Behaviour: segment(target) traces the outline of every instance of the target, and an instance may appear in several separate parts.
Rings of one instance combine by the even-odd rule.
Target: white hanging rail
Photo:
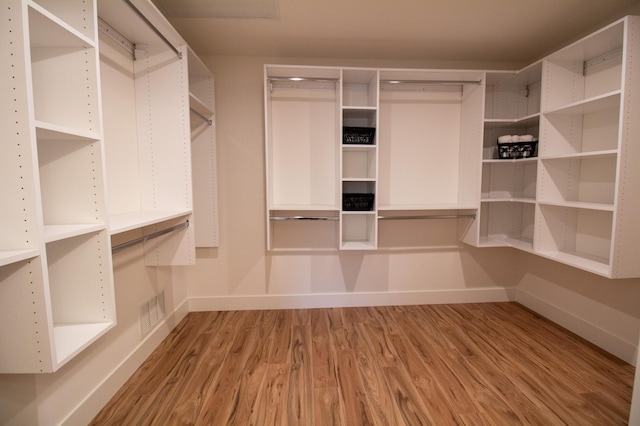
[[[149,28],[169,47],[175,52],[179,59],[182,59],[183,55],[181,51],[172,44],[158,29],[130,0],[123,0],[126,5],[141,19],[142,19]]]
[[[199,117],[209,125],[211,126],[213,123],[212,119],[209,118],[205,116],[195,109],[194,108],[190,108],[191,113],[192,112]]]
[[[337,78],[311,77],[292,77],[272,76],[268,76],[267,79],[271,81],[284,81],[291,82],[302,81],[325,82],[337,82],[340,80]]]
[[[172,232],[183,229],[189,227],[189,221],[185,222],[153,233],[118,245],[112,247],[112,255],[118,252],[136,245]]]
[[[383,220],[412,220],[435,219],[465,219],[463,218],[475,219],[477,214],[453,214],[449,215],[441,214],[435,214],[433,215],[422,215],[400,216],[378,216],[378,219]]]
[[[479,85],[483,82],[480,80],[400,80],[392,79],[386,80],[380,80],[380,84],[391,84],[389,85],[398,84],[403,84],[426,85],[443,85],[445,86],[470,84]]]

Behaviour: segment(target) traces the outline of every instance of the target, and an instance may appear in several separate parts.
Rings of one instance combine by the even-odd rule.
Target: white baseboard
[[[637,342],[629,342],[617,336],[610,331],[602,328],[586,319],[573,314],[558,306],[546,300],[540,298],[522,289],[517,289],[514,293],[515,297],[513,300],[521,304],[572,332],[628,363],[634,365],[636,364],[637,350]],[[624,323],[630,319],[625,314],[619,313],[619,323]],[[612,311],[611,315],[616,315]]]
[[[188,300],[186,300],[171,313],[166,315],[145,337],[140,343],[112,372],[105,380],[98,384],[92,393],[88,395],[61,424],[68,425],[81,425],[88,424],[139,367],[188,313]]]
[[[261,310],[278,309],[293,309],[343,307],[430,304],[463,303],[502,302],[511,301],[513,289],[500,287],[492,287],[490,288],[482,288],[447,290],[384,292],[325,293],[321,294],[254,295],[220,296],[193,298],[189,298],[189,312],[203,311],[246,310],[255,309]]]

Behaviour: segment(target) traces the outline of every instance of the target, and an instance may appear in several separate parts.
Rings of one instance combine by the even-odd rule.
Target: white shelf
[[[581,202],[573,201],[559,202],[540,200],[539,199],[538,204],[542,205],[562,207],[581,209],[591,210],[606,211],[614,211],[614,204],[603,203]]]
[[[41,252],[37,249],[26,249],[22,250],[0,250],[0,267],[37,257]]]
[[[32,1],[29,5],[30,43],[32,47],[77,47],[81,48],[90,47],[95,47],[95,42],[42,7]]]
[[[483,203],[487,202],[490,203],[502,202],[521,203],[535,204],[536,203],[536,199],[535,198],[513,197],[500,198],[494,197],[496,198],[482,198],[481,201]]]
[[[551,156],[547,155],[538,158],[543,161],[547,160],[568,159],[578,159],[596,157],[602,157],[615,156],[618,154],[618,150],[606,150],[585,152],[573,153],[558,155]]]
[[[549,259],[571,266],[603,276],[609,276],[609,271],[610,267],[606,259],[601,258],[582,253],[571,253],[559,251],[551,251],[537,250],[536,254]]]
[[[365,215],[369,215],[373,216],[377,213],[376,212],[372,210],[370,211],[355,211],[343,210],[341,213],[344,215],[348,216],[352,215],[351,216],[355,215],[356,216]]]
[[[528,115],[511,119],[484,119],[485,127],[490,128],[507,128],[516,125],[522,126],[529,125],[533,125],[538,122],[541,114],[539,113],[536,113]]]
[[[110,217],[110,233],[113,235],[141,228],[147,226],[178,218],[187,216],[191,214],[191,210],[178,210],[174,211],[143,211],[114,215]]]
[[[189,94],[190,108],[192,109],[202,116],[209,118],[213,117],[214,113],[206,104],[191,93]]]
[[[101,134],[97,132],[73,128],[65,126],[36,120],[36,135],[39,140],[75,140],[80,141],[82,140],[97,141],[101,139]]]
[[[505,164],[512,163],[516,164],[521,163],[533,163],[537,161],[539,157],[526,157],[528,158],[514,159],[483,159],[482,162],[484,164]]]
[[[88,346],[115,325],[115,322],[106,322],[104,323],[72,324],[60,324],[54,326],[54,337],[56,349],[56,358],[59,366],[65,363],[74,356]]]
[[[61,240],[104,230],[106,229],[106,224],[75,224],[71,225],[44,225],[44,241],[47,243]]]
[[[543,112],[547,115],[585,115],[610,109],[620,107],[621,90],[616,90],[607,93],[581,100]]]
[[[371,112],[375,112],[378,108],[375,106],[344,106],[342,107],[344,111],[350,111],[357,112],[362,111],[367,113]]]
[[[342,144],[341,146],[344,152],[366,152],[375,151],[377,147],[375,145],[353,144]]]
[[[509,247],[518,249],[530,253],[534,252],[533,247],[533,241],[529,239],[502,236],[502,237],[481,238],[479,245],[481,247]]]
[[[286,205],[273,205],[269,206],[269,211],[323,211],[327,212],[330,211],[339,211],[340,207],[336,205],[316,205],[288,204]]]
[[[346,242],[343,242],[341,248],[343,250],[373,250],[377,247],[372,242],[368,241],[350,241]]]

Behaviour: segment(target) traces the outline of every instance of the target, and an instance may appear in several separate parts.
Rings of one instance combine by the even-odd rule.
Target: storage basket
[[[527,141],[525,142],[518,142],[502,143],[498,143],[498,157],[501,159],[514,159],[534,157],[536,154],[536,149],[538,141]]]
[[[343,193],[343,211],[369,211],[373,210],[374,200],[374,194],[370,193]]]
[[[370,145],[374,145],[375,128],[365,127],[343,127],[343,144],[351,144]]]

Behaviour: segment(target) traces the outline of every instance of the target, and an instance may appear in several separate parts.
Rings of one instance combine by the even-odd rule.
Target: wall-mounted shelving
[[[84,5],[49,1],[25,2],[17,0],[3,4],[2,21],[11,23],[2,36],[11,49],[3,52],[1,82],[3,92],[13,94],[2,102],[2,129],[8,131],[2,157],[6,159],[2,182],[4,203],[0,269],[0,339],[11,344],[0,349],[0,373],[34,373],[55,371],[114,326],[116,321],[110,245],[106,207],[103,135],[95,14],[95,3],[86,1]]]

